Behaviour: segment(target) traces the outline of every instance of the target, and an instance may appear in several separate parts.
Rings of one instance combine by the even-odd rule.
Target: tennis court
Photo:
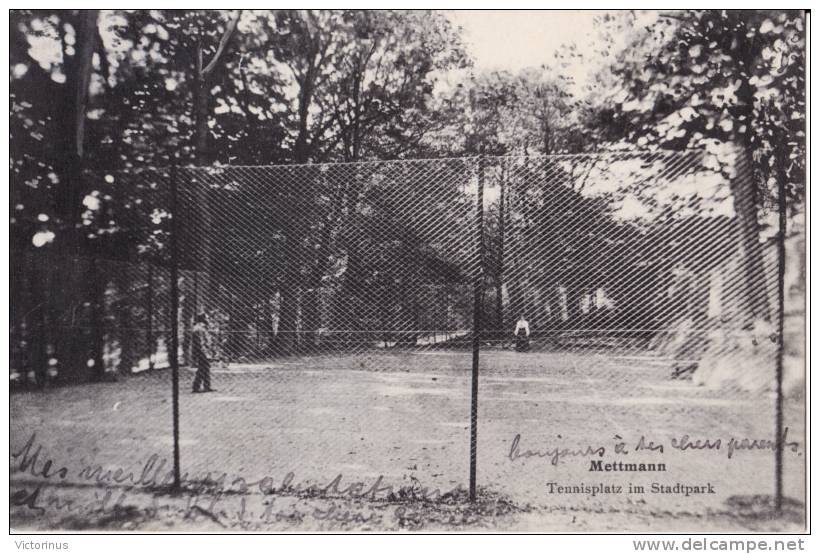
[[[131,511],[110,521],[149,528],[245,525],[252,512],[259,528],[323,529],[336,524],[357,528],[428,529],[461,525],[530,530],[567,529],[699,530],[705,527],[778,530],[801,523],[804,467],[801,399],[785,398],[780,421],[776,391],[803,391],[799,367],[785,375],[777,366],[793,345],[778,352],[778,260],[773,241],[756,230],[754,206],[746,201],[750,165],[741,151],[730,157],[733,173],[719,173],[706,152],[688,150],[541,156],[506,156],[306,165],[155,168],[89,175],[88,186],[115,199],[134,189],[147,198],[143,209],[116,209],[118,226],[144,245],[128,260],[92,261],[88,271],[98,276],[98,309],[79,319],[56,297],[50,318],[25,329],[41,350],[18,358],[22,369],[31,358],[43,363],[19,373],[45,390],[15,394],[11,402],[15,522],[50,528],[104,528],[114,495]],[[477,422],[476,501],[470,503],[472,421]],[[776,427],[787,428],[782,468],[775,467]],[[273,503],[306,516],[258,519]],[[477,410],[473,415],[473,356],[479,356]],[[37,261],[56,284],[61,263]],[[95,348],[59,357],[72,340]],[[197,366],[205,386],[216,392],[192,394]],[[174,362],[179,364],[179,396],[175,398],[172,379]],[[46,461],[67,471],[44,478]],[[532,343],[528,352],[515,352],[512,339]],[[174,504],[164,515],[148,509],[160,502]],[[177,467],[182,490],[169,491]],[[782,497],[774,488],[782,474]],[[47,386],[53,376],[65,386]]]
[[[481,489],[501,496],[523,511],[499,517],[504,527],[526,529],[531,521],[554,521],[557,529],[572,519],[583,529],[605,529],[613,525],[648,530],[662,517],[664,525],[694,531],[708,526],[765,529],[768,521],[755,515],[755,496],[771,496],[774,455],[772,449],[737,449],[729,460],[725,444],[729,439],[769,439],[774,398],[708,389],[669,378],[669,363],[660,358],[630,355],[492,351],[482,352],[479,409],[478,482]],[[194,372],[183,370],[180,403],[180,443],[183,478],[190,487],[207,477],[225,493],[219,504],[270,497],[286,503],[353,502],[344,492],[358,482],[366,492],[381,475],[380,487],[421,487],[444,492],[466,486],[469,466],[470,353],[458,351],[399,352],[282,358],[269,363],[235,364],[213,371],[214,394],[190,394],[187,385]],[[89,465],[140,474],[152,454],[167,461],[159,474],[169,471],[172,457],[170,372],[160,370],[106,383],[11,395],[12,452],[19,452],[33,432],[45,455],[70,470],[67,478],[44,487],[63,499],[88,497],[106,489],[81,470]],[[555,448],[605,447],[604,461],[653,461],[653,453],[631,452],[641,436],[665,444],[663,473],[590,473],[590,456],[565,456],[554,465],[550,456],[509,456],[515,435],[520,435],[518,451],[546,452]],[[561,485],[644,485],[648,492],[652,483],[712,484],[716,494],[558,494],[549,482]],[[801,502],[803,466],[802,414],[790,409],[785,417],[789,432],[785,458],[785,493],[790,502]],[[670,440],[688,435],[693,441],[722,439],[724,446],[720,451],[669,448]],[[181,517],[162,524],[176,527],[219,528],[210,518],[189,521]],[[265,528],[327,528],[325,523],[314,521],[266,523]],[[323,489],[341,475],[334,490],[306,498],[298,492],[312,483]],[[387,492],[363,500],[362,509],[383,510]],[[12,489],[32,481],[30,473],[12,471]],[[14,517],[38,527],[46,518],[27,516],[23,507]],[[623,457],[612,454],[619,436],[631,453]],[[153,528],[162,522],[143,517],[139,527]],[[133,487],[129,501],[139,505],[139,487]],[[52,506],[48,518],[70,517]],[[19,469],[19,459],[12,461],[12,470]],[[248,483],[247,495],[237,494]]]

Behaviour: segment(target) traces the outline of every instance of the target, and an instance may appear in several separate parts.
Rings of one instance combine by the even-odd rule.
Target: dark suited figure
[[[210,360],[211,340],[207,325],[207,317],[203,314],[198,314],[195,319],[195,324],[193,329],[192,354],[193,361],[197,369],[193,384],[193,392],[196,393],[200,392],[200,387],[204,386],[203,392],[210,392],[214,390],[211,388],[210,373]]]

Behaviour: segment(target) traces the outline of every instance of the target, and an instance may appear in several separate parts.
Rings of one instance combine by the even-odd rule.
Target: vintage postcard
[[[18,9],[10,11],[10,524],[13,532],[584,533],[803,533],[807,530],[806,339],[806,72],[808,17],[803,11],[663,10],[593,11]]]

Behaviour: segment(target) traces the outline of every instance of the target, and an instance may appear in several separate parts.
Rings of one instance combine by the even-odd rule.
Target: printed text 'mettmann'
[[[517,433],[512,442],[508,457],[512,462],[520,458],[529,458],[536,457],[549,459],[552,465],[557,465],[562,458],[569,457],[579,457],[594,456],[603,457],[606,449],[602,446],[594,447],[590,445],[580,447],[576,449],[568,448],[553,448],[542,451],[534,450],[522,450],[520,446],[521,435]]]

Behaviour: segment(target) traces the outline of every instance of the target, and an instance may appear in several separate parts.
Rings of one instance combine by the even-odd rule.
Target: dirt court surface
[[[482,351],[479,405],[478,465],[479,503],[470,505],[464,492],[469,476],[470,353],[432,350],[293,358],[213,369],[213,394],[191,394],[192,371],[183,368],[180,381],[180,456],[186,491],[170,495],[162,486],[172,461],[171,376],[167,370],[121,378],[117,381],[11,395],[11,520],[13,529],[94,528],[156,530],[433,530],[438,529],[556,531],[795,531],[803,528],[804,454],[803,399],[786,399],[785,512],[779,519],[768,516],[774,482],[774,397],[769,395],[709,390],[671,379],[668,361],[629,354]],[[590,471],[593,459],[608,463],[665,463],[666,471]],[[642,436],[645,450],[635,451]]]

